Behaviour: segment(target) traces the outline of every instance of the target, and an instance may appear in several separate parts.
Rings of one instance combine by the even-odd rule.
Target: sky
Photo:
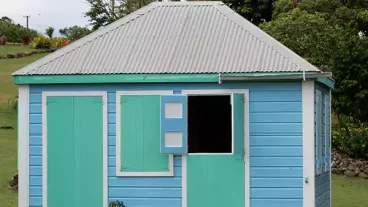
[[[9,17],[16,23],[26,26],[26,18],[22,17],[30,14],[29,21],[29,28],[34,29],[44,34],[47,27],[51,26],[55,28],[54,36],[59,36],[59,29],[76,25],[81,26],[87,26],[89,23],[87,17],[84,17],[83,13],[88,11],[89,7],[84,0],[0,0],[0,17],[5,16]]]

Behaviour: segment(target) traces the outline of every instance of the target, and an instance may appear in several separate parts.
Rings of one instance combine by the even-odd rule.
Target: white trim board
[[[245,207],[250,207],[250,174],[249,143],[249,89],[221,89],[215,90],[182,90],[182,95],[194,96],[197,95],[230,95],[234,93],[239,93],[244,94],[244,160],[245,172],[244,176],[245,182]],[[182,207],[187,207],[187,157],[182,155]],[[234,152],[234,138],[232,135],[232,153],[189,153],[188,156],[203,155],[232,155]]]
[[[47,207],[47,103],[47,97],[50,96],[101,96],[103,100],[103,138],[103,179],[103,207],[108,207],[108,141],[107,130],[108,124],[107,115],[107,92],[103,91],[82,91],[78,92],[74,91],[56,91],[54,92],[42,92],[42,145],[43,143],[42,152],[42,167],[43,165],[42,172],[43,176],[42,181],[43,189],[42,187],[43,203],[43,207]]]
[[[186,155],[182,155],[181,157],[182,161],[182,192],[182,207],[187,207],[187,157]]]
[[[171,90],[157,90],[155,91],[116,91],[116,176],[121,177],[128,176],[147,177],[151,176],[164,177],[174,176],[174,158],[173,154],[169,154],[168,165],[168,171],[166,172],[120,172],[121,166],[121,112],[120,97],[126,95],[135,95],[139,96],[146,95],[173,95],[173,91]]]
[[[18,183],[19,181],[18,188],[18,207],[29,207],[29,110],[30,90],[29,85],[20,85],[19,88],[18,111]]]
[[[315,207],[315,169],[314,165],[315,161],[314,156],[314,131],[315,133],[314,124],[314,101],[315,97],[314,96],[314,81],[303,81],[302,84],[302,103],[303,137],[303,207]]]

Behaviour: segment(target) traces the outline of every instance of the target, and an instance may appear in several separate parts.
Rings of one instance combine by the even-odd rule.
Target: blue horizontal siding
[[[256,206],[269,207],[274,206],[287,207],[291,207],[302,206],[303,204],[303,200],[301,199],[254,199],[252,198],[250,202],[250,205],[251,207]]]
[[[302,198],[303,193],[303,189],[301,188],[276,188],[272,188],[269,187],[265,188],[251,188],[250,195],[251,193],[251,198],[256,198],[261,199],[259,198],[270,199],[295,199]]]
[[[275,206],[290,207],[302,207],[302,109],[301,82],[288,82],[286,83],[265,83],[213,84],[111,84],[61,85],[45,85],[31,86],[30,107],[30,205],[37,207],[42,205],[42,98],[41,92],[46,91],[108,91],[108,183],[109,201],[122,200],[130,207],[177,207],[181,206],[181,157],[177,156],[174,159],[174,177],[116,177],[116,155],[115,151],[116,139],[116,106],[115,92],[125,90],[173,90],[179,95],[182,90],[205,89],[250,89],[250,103],[249,107],[250,115],[250,183],[251,207]]]
[[[251,167],[250,170],[250,177],[253,178],[299,178],[301,183],[302,181],[302,167]]]
[[[256,135],[252,135],[250,138],[250,146],[302,146],[302,136],[290,136],[284,135],[285,136],[266,135],[262,135],[260,136]]]
[[[150,206],[169,207],[177,207],[181,206],[181,202],[182,202],[180,198],[125,198],[124,201],[125,205],[126,203],[128,207],[145,207]],[[109,202],[121,199],[121,197],[109,197]]]
[[[274,157],[251,157],[250,160],[250,166],[253,167],[302,167],[302,162],[303,158],[301,157],[278,157],[272,156]]]
[[[256,188],[298,188],[302,188],[303,187],[303,183],[302,182],[301,183],[299,178],[251,178],[251,186],[249,187]]]

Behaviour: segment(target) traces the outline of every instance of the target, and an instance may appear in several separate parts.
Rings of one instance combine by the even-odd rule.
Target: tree
[[[14,23],[14,21],[8,17],[7,16],[3,16],[2,18],[1,16],[0,22],[6,22],[12,24]]]
[[[45,32],[47,35],[48,36],[50,37],[48,38],[52,38],[54,32],[54,28],[49,26],[45,31]]]
[[[86,0],[90,7],[89,11],[85,13],[85,16],[88,17],[91,24],[94,30],[107,25],[117,20],[152,2],[156,0]],[[271,20],[272,16],[273,6],[274,0],[245,0],[241,1],[237,0],[225,0],[224,2],[231,8],[244,17],[256,25],[258,25],[263,22]]]
[[[333,93],[333,106],[336,113],[345,115],[353,118],[358,123],[368,123],[368,108],[367,110],[368,102],[368,38],[356,36],[346,35],[345,37],[345,41],[340,42],[338,49],[333,57],[334,68],[333,72],[333,76],[336,83]]]
[[[331,70],[329,63],[331,56],[337,41],[336,36],[341,33],[341,31],[329,25],[327,21],[318,14],[310,14],[297,8],[289,12],[280,14],[272,21],[260,25],[261,28],[283,44],[316,66],[324,69]]]
[[[272,19],[273,4],[276,0],[245,0],[241,1],[237,0],[225,0],[224,3],[226,4],[235,11],[248,20],[254,24],[257,25],[265,21],[268,21]]]
[[[28,35],[30,39],[39,35],[37,31],[30,29],[28,29],[18,24],[9,23],[8,21],[0,21],[0,36],[5,35],[6,35],[8,42],[19,43],[23,43],[22,36],[24,35]]]
[[[368,12],[363,0],[304,0],[296,4],[296,8],[291,10],[290,5],[284,0],[278,0],[275,4],[275,9],[277,13],[272,21],[260,25],[261,28],[292,50],[312,63],[324,71],[332,71],[335,82],[335,90],[333,90],[333,98],[332,107],[337,114],[345,115],[352,118],[358,123],[363,123],[368,124],[368,82],[368,39],[367,35],[368,27]]]
[[[89,11],[85,13],[85,16],[88,17],[94,30],[107,25],[121,18],[150,3],[155,0],[86,0],[90,7]]]
[[[278,15],[282,13],[286,13],[292,10],[296,7],[296,3],[290,0],[276,0],[273,4],[273,9],[272,18],[275,19]]]
[[[91,33],[92,31],[85,27],[74,26],[72,27],[61,29],[60,28],[59,33],[67,38],[71,41],[74,41],[79,39]]]

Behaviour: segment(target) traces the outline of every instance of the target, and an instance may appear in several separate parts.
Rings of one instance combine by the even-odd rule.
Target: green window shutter
[[[160,96],[153,96],[123,95],[121,98],[121,109],[120,113],[121,121],[120,125],[121,137],[117,137],[120,141],[120,155],[121,165],[120,172],[166,172],[169,168],[168,164],[169,156],[160,153]]]
[[[232,105],[233,131],[234,141],[233,145],[234,153],[235,155],[239,155],[239,158],[242,159],[244,158],[244,116],[245,112],[244,105],[244,94],[232,94]]]

